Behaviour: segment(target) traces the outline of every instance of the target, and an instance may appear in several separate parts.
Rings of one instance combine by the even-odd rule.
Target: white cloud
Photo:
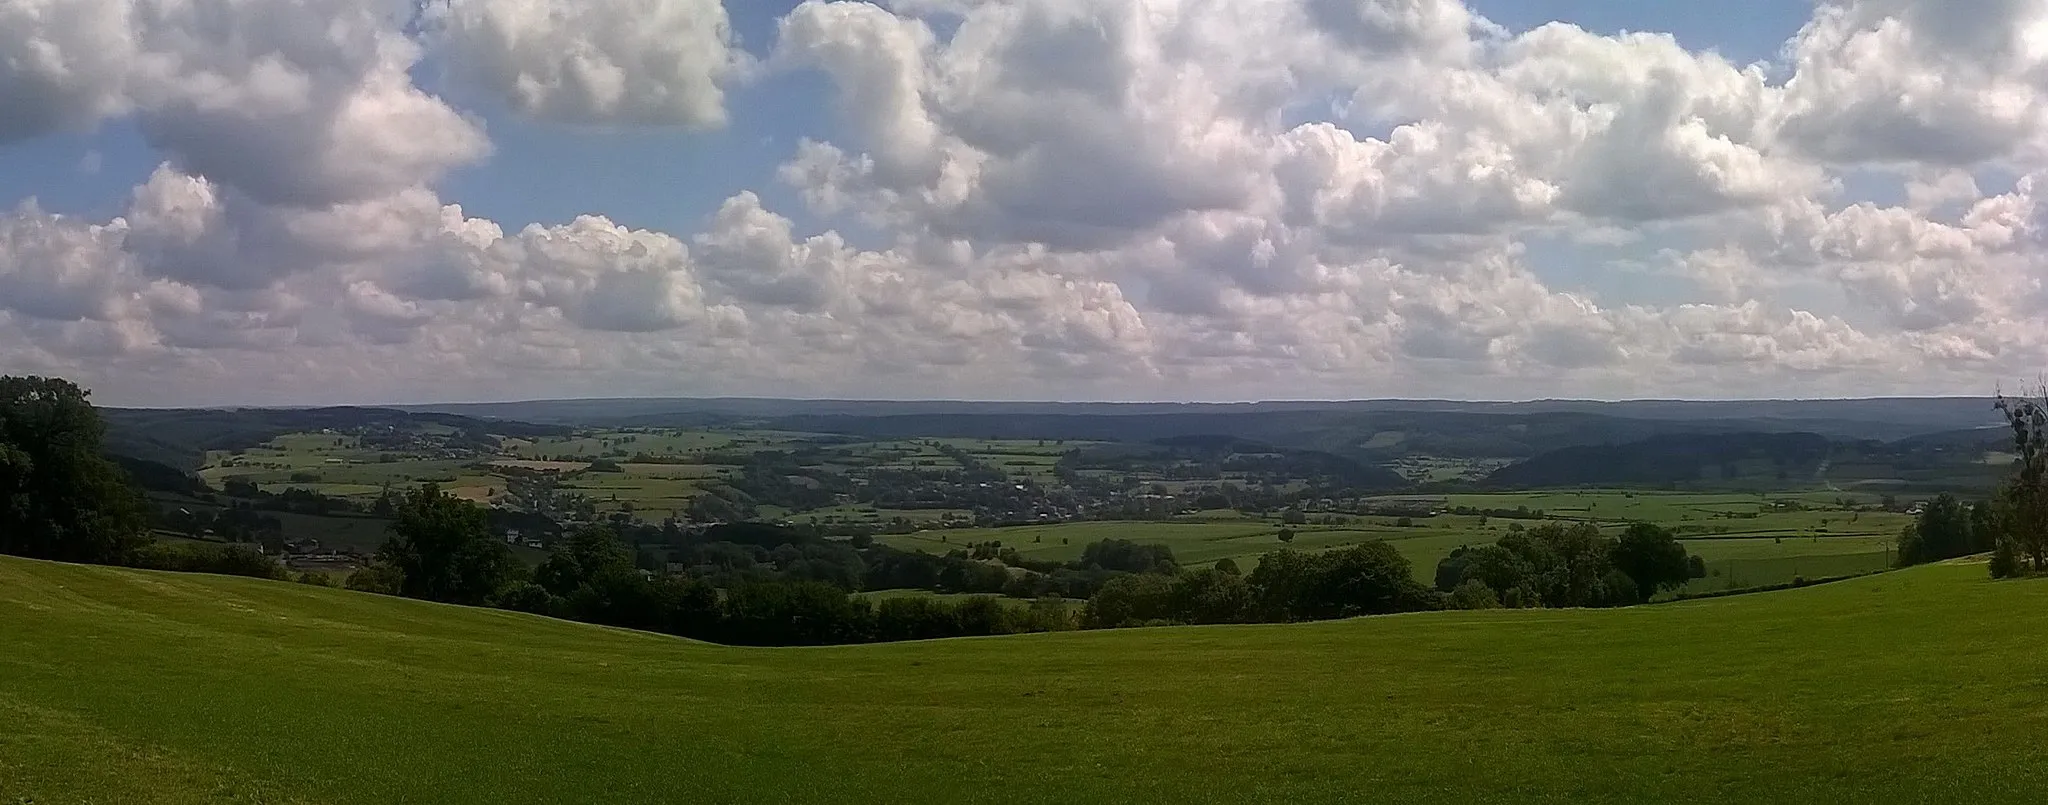
[[[751,60],[736,45],[721,0],[432,0],[422,14],[458,77],[498,96],[519,113],[547,120],[584,125],[640,124],[712,128],[725,124],[724,86],[746,71]]]
[[[123,0],[0,0],[0,111],[0,144],[61,130],[82,130],[129,107],[124,85],[134,53],[129,1]]]
[[[1969,164],[2008,157],[2022,150],[2034,150],[2044,119],[2043,79],[2048,79],[2048,7],[2028,0],[1990,0],[1960,8],[1948,3],[1899,0],[1845,0],[1822,4],[1788,48],[1795,72],[1785,85],[1787,97],[1783,133],[1789,143],[1814,157],[1837,162]]]
[[[992,397],[1262,397],[1816,394],[1969,391],[2048,356],[2048,292],[2036,275],[2048,251],[2038,94],[2047,44],[2037,4],[1991,3],[1974,16],[1906,0],[1823,3],[1777,64],[1741,65],[1657,33],[1602,36],[1564,23],[1508,32],[1454,0],[923,0],[804,3],[782,20],[760,85],[721,4],[707,0],[436,0],[414,21],[383,0],[0,0],[0,145],[131,118],[163,162],[112,215],[55,215],[31,203],[0,214],[0,363],[84,378],[115,402],[290,401],[695,393]],[[446,198],[445,177],[470,165],[498,171],[482,119],[415,85],[414,72],[438,69],[519,114],[575,126],[721,127],[739,95],[807,70],[829,83],[835,124],[797,143],[775,172],[815,215],[773,209],[758,184],[667,228],[622,225],[646,211],[600,210],[566,221],[491,220]]]

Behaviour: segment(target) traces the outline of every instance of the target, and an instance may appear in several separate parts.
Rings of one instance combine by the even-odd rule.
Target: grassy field
[[[1032,606],[1032,600],[968,593],[940,593],[923,589],[891,589],[862,592],[859,596],[876,602],[894,598],[926,598],[949,603],[957,603],[976,598],[990,598],[1002,605],[1022,609]],[[1061,599],[1070,610],[1078,611],[1085,607],[1087,601],[1078,599]]]
[[[0,561],[0,802],[66,803],[931,802],[1133,802],[1688,803],[2037,802],[2047,798],[2044,692],[2048,658],[2026,637],[2048,630],[2048,582],[1988,582],[1981,565],[1936,566],[1800,590],[1620,610],[1434,613],[1305,625],[1188,627],[813,649],[735,649],[530,617],[243,579]]]
[[[1410,527],[1398,527],[1396,517],[1362,517],[1340,526],[1301,525],[1291,543],[1278,540],[1278,521],[1250,519],[1231,511],[1228,517],[1191,517],[1170,521],[1093,521],[999,528],[937,529],[877,537],[885,543],[901,549],[943,553],[980,542],[998,541],[1030,558],[1054,561],[1078,560],[1087,544],[1108,538],[1167,545],[1184,566],[1201,567],[1229,558],[1248,572],[1265,553],[1286,548],[1312,551],[1344,547],[1371,540],[1387,540],[1411,560],[1417,578],[1432,582],[1437,563],[1459,546],[1491,543],[1504,535],[1510,520],[1454,515],[1415,519]],[[1661,524],[1680,529],[1683,545],[1706,561],[1710,575],[1687,586],[1687,593],[1784,584],[1800,577],[1813,579],[1872,572],[1889,566],[1893,538],[1908,516],[1864,511],[1853,524],[1849,512],[1780,512],[1750,496],[1685,495],[1637,502],[1616,494],[1604,505],[1619,517],[1663,518]],[[1756,517],[1716,522],[1737,524],[1726,533],[1685,533],[1690,512],[1721,510]],[[1494,507],[1504,500],[1585,504],[1576,493],[1487,496]],[[1823,520],[1830,522],[1825,531],[1816,529]]]

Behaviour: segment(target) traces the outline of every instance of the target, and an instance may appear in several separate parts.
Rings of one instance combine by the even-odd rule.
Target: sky
[[[1054,400],[1725,398],[1986,394],[2048,372],[2048,0],[1725,0],[1713,4],[1599,0],[340,0],[0,0],[0,373],[66,376],[114,406],[347,404],[641,396]]]

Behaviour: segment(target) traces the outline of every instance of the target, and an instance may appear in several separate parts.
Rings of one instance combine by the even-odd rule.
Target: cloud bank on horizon
[[[1766,396],[1980,393],[2048,367],[2048,1],[1829,0],[1769,60],[1746,65],[1659,33],[1596,34],[1564,22],[1511,31],[1455,0],[808,0],[778,16],[770,41],[742,43],[717,0],[0,0],[0,150],[127,126],[153,164],[104,211],[53,211],[28,193],[0,211],[0,371],[72,376],[117,404],[360,402],[666,394],[1047,399]],[[669,231],[626,227],[600,211],[567,220],[489,220],[447,192],[458,173],[524,170],[499,159],[491,129],[510,119],[603,147],[622,130],[674,138],[679,149],[736,125],[731,104],[798,75],[823,85],[830,129],[794,138],[748,189]]]

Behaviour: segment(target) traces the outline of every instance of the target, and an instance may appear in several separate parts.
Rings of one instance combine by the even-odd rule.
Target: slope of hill
[[[1420,411],[1357,412],[1316,409],[1312,411],[1254,411],[1234,413],[1092,414],[931,414],[878,416],[826,415],[781,417],[760,424],[779,430],[844,434],[891,439],[934,437],[1149,442],[1199,436],[1244,439],[1281,447],[1319,450],[1370,462],[1412,455],[1483,458],[1528,456],[1573,445],[1621,443],[1663,434],[1774,430],[1770,425],[1738,420],[1643,420],[1579,413],[1498,414]]]
[[[1065,415],[1258,414],[1292,412],[1389,412],[1518,415],[1571,413],[1635,419],[1674,420],[1745,420],[1780,423],[1764,430],[1805,430],[1831,435],[1889,439],[1921,433],[1975,427],[1999,422],[1988,398],[1949,397],[1794,400],[1580,400],[1476,401],[1387,399],[1327,401],[1303,400],[1225,403],[1106,403],[965,401],[809,400],[754,398],[632,398],[389,406],[400,410],[444,412],[472,416],[584,425],[650,424],[700,424],[713,421],[803,416],[1008,415]]]
[[[2010,445],[2010,431],[2000,427],[1936,433],[1889,443],[1872,440],[1833,440],[1811,433],[1665,434],[1627,443],[1578,445],[1547,452],[1498,469],[1484,479],[1488,486],[1505,489],[1598,486],[1647,488],[1782,489],[1790,485],[1873,491],[1985,494],[2002,480],[2007,470],[1997,450]]]
[[[369,428],[409,429],[442,428],[479,441],[492,435],[530,437],[568,434],[569,428],[512,421],[488,421],[446,413],[414,413],[385,408],[332,407],[295,409],[246,408],[236,409],[99,409],[106,426],[105,451],[110,454],[144,460],[184,470],[198,469],[207,451],[246,448],[288,433]]]
[[[650,802],[1533,802],[2038,802],[2048,797],[2048,780],[2028,771],[2048,764],[2048,712],[2038,708],[2048,657],[2022,637],[2048,629],[2048,583],[1986,581],[1982,566],[1936,566],[1801,590],[1625,610],[1438,613],[1302,625],[1173,628],[811,649],[735,649],[524,616],[277,583],[0,560],[0,801],[161,803],[214,801],[347,803]]]
[[[1619,445],[1588,445],[1563,448],[1503,467],[1487,477],[1488,485],[1509,488],[1566,487],[1584,485],[1625,486],[1653,486],[1707,482],[1729,485],[1749,480],[1781,486],[1791,480],[1810,484],[1828,459],[1832,445],[1827,438],[1811,433],[1735,433],[1706,435],[1665,435]]]

